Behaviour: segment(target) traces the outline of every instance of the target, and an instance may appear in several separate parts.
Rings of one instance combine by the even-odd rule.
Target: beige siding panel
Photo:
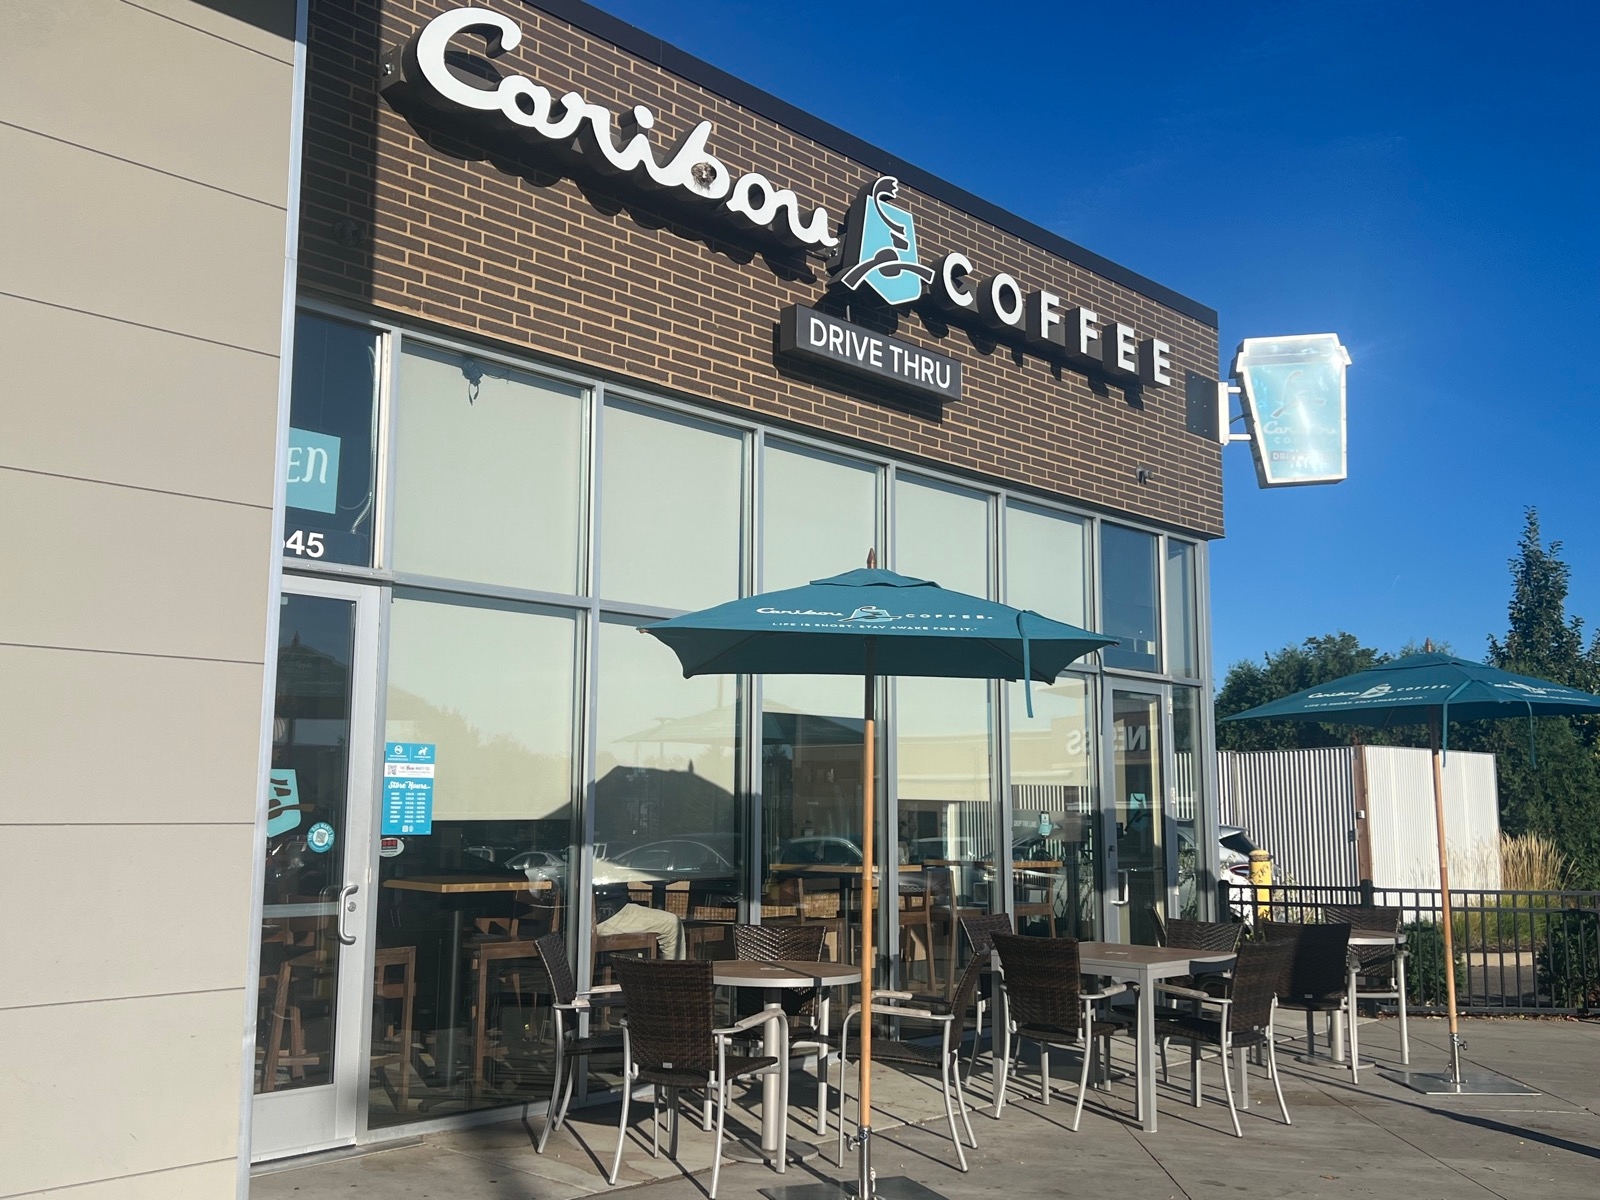
[[[0,789],[0,824],[28,824],[253,822],[263,668],[252,664],[8,646],[0,648],[0,761],[5,764],[6,786]]]
[[[0,469],[0,557],[27,585],[0,589],[0,643],[49,646],[260,662],[263,654],[269,552],[275,541],[269,510]]]
[[[122,1177],[57,1189],[49,1193],[49,1200],[213,1200],[234,1195],[237,1181],[238,1163],[231,1158],[222,1161],[175,1168],[132,1177]]]
[[[249,928],[252,825],[158,826],[0,826],[0,911],[12,915],[0,924],[0,961],[12,967],[0,972],[0,1008],[243,987],[246,965],[244,930]],[[117,791],[121,778],[111,774],[101,786]],[[41,919],[13,919],[30,912]],[[69,914],[93,914],[87,921]]]
[[[287,199],[289,131],[282,106],[259,103],[262,96],[287,93],[292,79],[292,63],[270,58],[133,5],[95,0],[13,0],[0,8],[0,114],[4,121],[283,207]],[[92,89],[79,85],[82,79],[94,79]]]
[[[270,281],[283,278],[285,211],[0,124],[0,212],[6,213],[8,229],[28,231],[25,237],[7,237],[0,245],[0,276],[5,291],[62,306],[102,314],[271,354],[279,352],[282,294]]]
[[[214,36],[288,63],[293,62],[294,0],[126,0],[130,4],[154,13],[163,15]],[[46,4],[50,0],[35,0]]]
[[[237,1148],[244,997],[241,989],[219,992],[0,1010],[0,1063],[4,1063],[4,1086],[0,1088],[0,1196],[221,1160],[233,1155]],[[176,869],[176,862],[166,857],[155,860]]]
[[[0,440],[0,465],[270,507],[272,498],[278,358],[0,295],[0,362],[5,362],[11,403],[4,438]],[[40,347],[61,348],[45,354]]]

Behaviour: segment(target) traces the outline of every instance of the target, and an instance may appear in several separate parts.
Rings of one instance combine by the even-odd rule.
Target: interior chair
[[[1352,946],[1350,952],[1356,967],[1355,1000],[1393,1000],[1397,1004],[1402,1063],[1409,1064],[1408,1015],[1404,983],[1404,970],[1407,951],[1402,943],[1374,946]],[[1323,910],[1323,921],[1333,924],[1349,924],[1354,932],[1398,934],[1403,920],[1403,910],[1394,907],[1354,906],[1326,906]]]
[[[1162,1047],[1162,1062],[1165,1070],[1165,1047],[1169,1040],[1185,1040],[1191,1044],[1191,1085],[1193,1106],[1201,1107],[1201,1063],[1204,1046],[1217,1047],[1234,1136],[1242,1136],[1234,1096],[1229,1059],[1236,1055],[1243,1103],[1249,1104],[1246,1051],[1258,1047],[1264,1049],[1266,1066],[1286,1125],[1291,1123],[1282,1092],[1276,1062],[1273,1029],[1278,990],[1294,950],[1289,943],[1267,941],[1239,946],[1233,974],[1226,981],[1226,995],[1216,996],[1207,991],[1161,985],[1161,992],[1194,1000],[1197,1010],[1158,1017],[1155,1032]]]
[[[615,984],[597,986],[581,993],[577,988],[564,936],[552,932],[536,939],[537,967],[546,992],[551,996],[554,1033],[554,1061],[549,1105],[545,1122],[535,1145],[536,1153],[543,1153],[550,1133],[564,1123],[577,1077],[576,1065],[593,1054],[620,1050],[622,1046],[621,1030],[607,1030],[581,1035],[581,1018],[598,1010],[621,1008],[621,988]]]
[[[1032,868],[1015,868],[1013,913],[1020,930],[1022,921],[1033,919],[1043,919],[1047,924],[1050,938],[1056,938],[1059,934],[1053,890],[1055,876],[1040,869]]]
[[[787,1154],[788,1059],[787,1021],[780,1016],[780,1054],[776,1057],[737,1053],[739,1036],[773,1018],[766,1011],[719,1029],[713,1022],[713,965],[705,960],[620,960],[614,966],[628,1012],[622,1024],[624,1081],[616,1152],[607,1181],[615,1185],[626,1138],[631,1094],[637,1083],[652,1085],[652,1155],[660,1156],[660,1105],[663,1089],[667,1100],[671,1158],[676,1156],[679,1125],[679,1091],[704,1088],[716,1101],[715,1147],[709,1197],[715,1200],[719,1178],[730,1079],[778,1074],[780,1115],[775,1170],[784,1173]]]
[[[944,934],[946,999],[953,994],[958,975],[960,942],[958,934],[961,921],[967,917],[988,916],[987,907],[961,905],[957,887],[959,877],[955,868],[948,865],[926,866],[931,906],[931,919],[935,926],[942,925]]]
[[[1325,1012],[1332,1027],[1333,1056],[1337,1060],[1343,1047],[1343,1015],[1353,1011],[1352,995],[1355,976],[1348,963],[1350,925],[1263,922],[1265,941],[1289,944],[1293,949],[1277,994],[1280,1008],[1303,1010],[1306,1014],[1307,1057],[1316,1058],[1315,1016]],[[1353,1082],[1359,1082],[1358,1034],[1353,1020],[1350,1024],[1349,1060]]]
[[[379,1083],[387,1093],[397,1113],[405,1113],[409,1102],[414,1029],[414,1014],[416,991],[416,946],[378,947],[374,954],[374,1043],[370,1066]],[[398,1024],[388,1021],[387,1011],[389,1003],[399,1003]],[[398,1086],[390,1085],[387,1069],[391,1064],[399,1067]]]
[[[896,1021],[903,1036],[916,1029],[918,1023],[934,1025],[940,1034],[940,1045],[932,1045],[927,1038],[880,1036],[875,1028],[871,1050],[873,1063],[939,1071],[951,1137],[962,1173],[969,1169],[955,1119],[958,1109],[969,1145],[976,1149],[977,1143],[971,1127],[961,1083],[959,1058],[966,1012],[977,989],[983,963],[975,956],[963,971],[950,1001],[897,990],[873,990],[873,1016]],[[860,1022],[860,1004],[850,1007],[841,1026],[837,1157],[840,1166],[844,1166],[845,1142],[844,1109],[849,1077],[851,1022]]]
[[[1005,1011],[1002,1052],[998,1060],[999,1074],[995,1089],[994,1116],[1001,1115],[1012,1070],[1013,1043],[1019,1052],[1023,1041],[1035,1041],[1041,1054],[1041,1103],[1050,1104],[1052,1093],[1048,1056],[1052,1046],[1080,1049],[1082,1061],[1072,1129],[1078,1130],[1096,1041],[1100,1041],[1109,1063],[1111,1037],[1123,1027],[1117,1023],[1098,1019],[1095,1006],[1127,990],[1124,984],[1113,984],[1092,993],[1083,991],[1078,940],[1069,938],[1042,938],[995,934],[992,940],[1002,968]]]
[[[913,952],[922,958],[926,965],[928,992],[938,992],[940,988],[938,966],[934,955],[933,918],[933,897],[927,872],[902,873],[899,882],[898,915],[901,955],[904,966],[903,982],[910,984],[910,968]]]
[[[536,940],[524,938],[510,939],[489,938],[471,944],[469,973],[474,981],[472,1013],[473,1027],[473,1085],[476,1092],[481,1092],[488,1080],[487,1063],[501,1056],[489,1042],[489,1018],[491,1002],[509,997],[519,1004],[532,999],[531,991],[523,987],[522,969],[538,957],[539,952]]]
[[[1011,917],[1004,913],[986,913],[977,915],[964,915],[959,918],[959,923],[969,947],[971,961],[980,961],[980,981],[976,999],[976,1019],[973,1045],[968,1065],[968,1083],[975,1067],[983,1034],[985,1015],[991,999],[998,1004],[1000,997],[994,987],[995,976],[992,968],[993,936],[997,934],[1012,934],[1014,930]],[[991,1036],[991,1065],[994,1060],[994,1050],[998,1040]]]

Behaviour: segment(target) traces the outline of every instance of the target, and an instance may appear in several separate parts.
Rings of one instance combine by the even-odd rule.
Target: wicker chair
[[[780,999],[790,1026],[790,1053],[817,1054],[817,1134],[826,1134],[828,1067],[835,1041],[830,1032],[828,993],[824,990],[820,996],[816,987],[786,989]],[[735,958],[745,960],[821,961],[827,929],[823,924],[734,926]],[[761,1011],[764,1003],[753,989],[739,989],[736,993],[736,1014],[741,1020]],[[760,1030],[751,1032],[750,1038],[760,1037]]]
[[[660,1156],[660,1093],[666,1089],[670,1138],[669,1156],[676,1156],[679,1124],[678,1092],[683,1089],[705,1089],[716,1101],[716,1142],[709,1196],[716,1199],[726,1119],[728,1081],[733,1078],[778,1074],[780,1116],[775,1168],[783,1174],[787,1155],[787,1021],[780,1017],[780,1052],[777,1057],[728,1053],[740,1034],[773,1019],[766,1011],[723,1028],[713,1026],[713,965],[707,960],[617,960],[615,968],[627,1009],[623,1027],[624,1082],[617,1146],[608,1181],[615,1185],[626,1138],[631,1093],[636,1083],[653,1084],[652,1155]]]
[[[1191,1071],[1193,1105],[1201,1106],[1200,1068],[1203,1045],[1215,1046],[1219,1050],[1224,1086],[1235,1136],[1242,1136],[1235,1104],[1229,1065],[1230,1054],[1237,1056],[1244,1101],[1248,1103],[1246,1049],[1264,1047],[1266,1064],[1285,1124],[1291,1123],[1282,1092],[1276,1064],[1273,1030],[1277,992],[1294,951],[1288,943],[1267,941],[1240,946],[1227,996],[1217,997],[1195,989],[1189,995],[1202,1007],[1200,1011],[1158,1019],[1155,1032],[1164,1049],[1168,1040],[1187,1040],[1192,1046]]]
[[[577,990],[563,934],[552,932],[535,940],[537,969],[543,970],[548,991],[552,998],[555,1042],[555,1058],[547,1118],[536,1142],[536,1153],[543,1153],[550,1133],[564,1122],[571,1099],[576,1070],[569,1070],[569,1064],[597,1053],[620,1050],[623,1044],[621,1031],[599,1032],[586,1037],[579,1036],[579,1019],[584,1012],[603,1007],[620,1007],[620,988],[615,984],[598,986],[580,994]]]
[[[1219,923],[1182,919],[1163,920],[1156,912],[1156,928],[1160,946],[1217,953],[1235,953],[1247,928],[1241,923]],[[1197,976],[1179,976],[1163,982],[1162,990],[1168,991],[1175,987],[1202,991],[1219,996],[1228,994],[1226,972],[1208,972]]]
[[[1326,1012],[1331,1024],[1335,1060],[1343,1046],[1343,1018],[1347,1012],[1353,1014],[1354,971],[1349,964],[1350,925],[1275,923],[1263,923],[1264,940],[1292,945],[1291,956],[1278,990],[1279,1007],[1306,1011],[1307,1057],[1316,1058],[1315,1015]],[[1349,1062],[1353,1081],[1359,1082],[1358,1033],[1353,1019],[1350,1023]]]
[[[1108,1061],[1110,1038],[1123,1027],[1119,1024],[1095,1018],[1095,1005],[1127,989],[1120,983],[1095,992],[1083,992],[1078,940],[1069,938],[1050,939],[996,934],[992,939],[1002,967],[1005,1002],[1004,1041],[995,1093],[994,1115],[998,1118],[1004,1106],[1015,1037],[1019,1051],[1022,1040],[1034,1040],[1041,1050],[1041,1103],[1050,1104],[1052,1092],[1049,1070],[1049,1051],[1052,1046],[1074,1047],[1082,1050],[1082,1064],[1072,1129],[1078,1129],[1089,1078],[1094,1039],[1102,1039]]]
[[[1397,1003],[1402,1063],[1409,1064],[1408,1016],[1404,982],[1404,969],[1407,952],[1403,944],[1350,947],[1356,966],[1355,1000],[1393,1000]],[[1348,905],[1323,908],[1323,921],[1332,924],[1349,924],[1354,932],[1398,934],[1403,920],[1403,910],[1393,907]]]
[[[975,1149],[977,1144],[967,1114],[967,1107],[962,1090],[959,1064],[960,1044],[964,1033],[965,1013],[972,1000],[984,965],[980,957],[974,957],[964,970],[949,1002],[903,991],[873,990],[873,1015],[902,1022],[924,1022],[936,1025],[942,1034],[940,1045],[875,1035],[872,1044],[872,1062],[912,1068],[934,1069],[940,1073],[950,1134],[957,1153],[960,1171],[969,1169],[955,1120],[958,1108],[969,1144]],[[840,1044],[841,1069],[838,1116],[838,1163],[845,1165],[844,1103],[847,1090],[851,1022],[860,1020],[860,1005],[850,1007],[842,1025]]]
[[[981,975],[976,997],[976,1021],[973,1045],[968,1065],[968,1083],[975,1068],[983,1033],[985,1015],[993,992],[992,983],[994,976],[991,964],[994,934],[1011,934],[1015,932],[1011,917],[1003,912],[979,915],[962,915],[958,920],[968,942],[972,960],[981,960]],[[994,1040],[991,1036],[991,1065],[993,1061]]]

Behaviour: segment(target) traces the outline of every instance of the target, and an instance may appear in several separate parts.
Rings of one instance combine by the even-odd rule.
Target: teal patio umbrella
[[[1284,720],[1379,727],[1427,724],[1430,728],[1435,816],[1438,846],[1447,1005],[1451,1051],[1448,1073],[1408,1072],[1403,1081],[1417,1090],[1437,1094],[1505,1094],[1510,1083],[1498,1077],[1466,1077],[1462,1071],[1454,968],[1452,914],[1448,871],[1440,753],[1448,753],[1448,720],[1473,720],[1525,716],[1531,721],[1536,716],[1600,714],[1600,696],[1537,678],[1517,675],[1474,661],[1430,652],[1405,656],[1379,666],[1314,687],[1231,716],[1224,720]],[[1512,1094],[1529,1090],[1517,1086]]]
[[[867,567],[793,588],[741,599],[643,627],[677,653],[686,677],[703,674],[819,674],[861,676],[864,681],[863,763],[862,996],[858,1147],[858,1196],[875,1195],[870,1163],[872,943],[874,820],[875,679],[881,675],[1019,680],[1051,683],[1072,662],[1116,639],[975,596],[941,588],[935,583],[873,568],[870,554]]]

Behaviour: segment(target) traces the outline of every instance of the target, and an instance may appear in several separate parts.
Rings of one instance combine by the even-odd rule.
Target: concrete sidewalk
[[[1090,1095],[1079,1133],[1070,1132],[1071,1105],[1060,1096],[1048,1107],[1035,1100],[1037,1073],[1028,1068],[999,1122],[989,1116],[988,1072],[980,1072],[971,1119],[979,1144],[964,1175],[955,1170],[939,1093],[930,1081],[887,1069],[875,1077],[878,1176],[905,1174],[948,1197],[1136,1196],[1141,1198],[1304,1197],[1502,1198],[1506,1200],[1591,1200],[1600,1194],[1600,1022],[1501,1019],[1463,1022],[1471,1063],[1507,1074],[1543,1091],[1536,1097],[1435,1098],[1413,1093],[1366,1069],[1358,1089],[1343,1070],[1294,1062],[1292,1043],[1279,1050],[1292,1127],[1283,1126],[1265,1076],[1253,1072],[1250,1113],[1241,1112],[1243,1140],[1232,1137],[1216,1065],[1207,1064],[1205,1107],[1189,1106],[1186,1052],[1174,1047],[1172,1086],[1160,1088],[1160,1132],[1146,1135],[1132,1124],[1132,1090],[1126,1081]],[[253,1180],[255,1200],[320,1200],[333,1197],[437,1200],[560,1200],[608,1191],[603,1172],[616,1142],[615,1105],[586,1110],[538,1156],[530,1145],[541,1118],[428,1137],[419,1143],[270,1171]],[[711,1139],[685,1114],[678,1164],[649,1156],[648,1109],[637,1106],[617,1190],[645,1200],[689,1200],[706,1195]],[[796,1073],[791,1138],[822,1143],[822,1153],[779,1176],[764,1165],[724,1162],[719,1197],[753,1197],[761,1187],[851,1175],[833,1165],[834,1141],[808,1131],[815,1091]],[[1412,1020],[1412,1068],[1433,1069],[1445,1061],[1443,1021]],[[1396,1022],[1385,1020],[1361,1026],[1363,1054],[1385,1065],[1398,1063]],[[1052,1072],[1060,1085],[1065,1060]]]

